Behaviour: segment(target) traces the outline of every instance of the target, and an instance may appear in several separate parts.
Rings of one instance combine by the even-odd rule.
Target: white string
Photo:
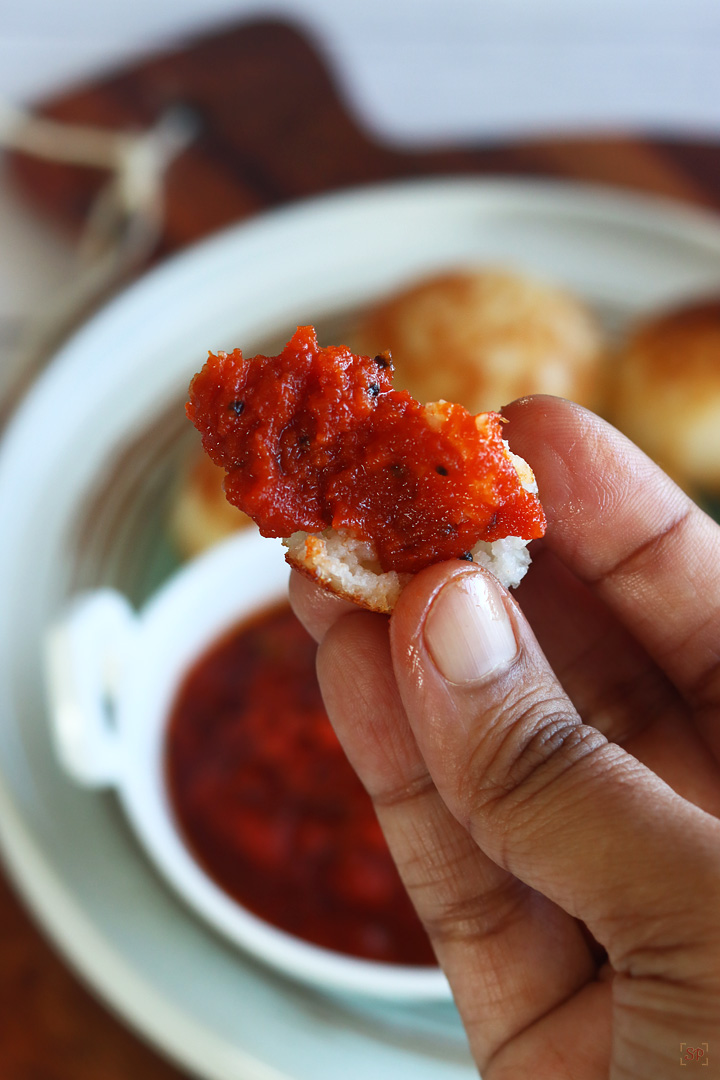
[[[0,147],[55,161],[106,169],[111,175],[92,205],[78,247],[78,267],[74,276],[48,304],[21,337],[16,364],[21,382],[4,398],[2,411],[5,415],[31,377],[83,316],[148,257],[161,233],[164,211],[164,176],[169,165],[193,137],[194,124],[188,111],[181,108],[169,109],[152,129],[139,133],[113,132],[81,125],[68,124],[33,115],[0,99]]]
[[[82,125],[68,124],[37,116],[0,98],[0,145],[10,149],[57,161],[110,169],[117,168],[135,137],[124,133],[110,132]]]

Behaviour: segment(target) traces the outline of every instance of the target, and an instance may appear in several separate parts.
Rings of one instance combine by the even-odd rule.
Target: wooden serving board
[[[171,166],[167,179],[165,228],[156,258],[166,255],[232,222],[293,199],[358,184],[428,175],[517,175],[590,181],[671,197],[691,205],[720,209],[720,146],[704,142],[623,135],[543,139],[494,146],[440,147],[420,152],[396,149],[370,138],[349,115],[318,53],[298,31],[278,22],[256,22],[233,26],[167,54],[151,58],[48,103],[43,111],[59,119],[126,130],[147,128],[170,106],[184,106],[197,122],[196,138]],[[144,1045],[90,995],[39,933],[5,879],[0,876],[0,1076],[5,1080],[151,1080],[180,1080],[183,1074]],[[71,231],[78,229],[103,178],[99,173],[18,156],[10,160],[11,175],[34,209]]]
[[[167,178],[167,216],[160,254],[167,254],[223,226],[283,202],[357,184],[419,176],[457,174],[486,175],[510,174],[592,181],[673,197],[695,205],[720,208],[720,146],[695,141],[618,135],[599,137],[540,139],[504,145],[437,148],[420,152],[399,150],[372,140],[348,113],[319,55],[297,31],[281,23],[263,22],[231,27],[177,51],[156,57],[48,103],[46,113],[58,119],[120,129],[148,129],[171,105],[187,108],[197,125],[196,137],[170,168]],[[50,164],[26,157],[16,157],[11,168],[21,188],[38,209],[74,229],[80,225],[102,178],[91,170]]]

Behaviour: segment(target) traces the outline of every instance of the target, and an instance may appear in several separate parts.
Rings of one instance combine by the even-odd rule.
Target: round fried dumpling
[[[515,398],[533,393],[546,393],[568,398],[597,411],[602,405],[604,345],[596,320],[581,301],[562,290],[517,273],[491,269],[474,269],[449,272],[424,280],[376,304],[361,320],[352,344],[357,350],[370,355],[390,350],[396,371],[395,385],[406,389],[419,400],[444,399],[459,402],[472,412],[497,410]]]
[[[199,446],[187,463],[176,490],[170,513],[169,529],[172,540],[183,558],[192,558],[227,537],[238,529],[252,524],[251,519],[227,501],[224,490],[225,470],[214,464]]]
[[[648,319],[636,328],[619,354],[610,414],[613,422],[685,487],[720,491],[720,299],[704,299]]]

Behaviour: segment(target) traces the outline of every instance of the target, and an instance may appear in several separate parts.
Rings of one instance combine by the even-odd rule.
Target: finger
[[[428,931],[440,961],[449,978],[475,1054],[483,1062],[518,1031],[523,1030],[594,976],[595,965],[578,924],[548,901],[529,890],[485,856],[446,807],[430,779],[402,707],[392,670],[386,618],[359,612],[335,623],[319,648],[318,672],[328,712],[349,758],[372,797],[388,843],[415,906]]]
[[[357,606],[338,597],[296,571],[292,571],[289,581],[289,599],[294,612],[314,639],[319,643],[331,625],[341,616],[358,610]]]
[[[610,741],[617,742],[664,779],[675,791],[710,813],[720,816],[720,769],[691,720],[688,706],[664,674],[598,597],[562,564],[547,545],[533,556],[533,568],[515,594],[549,663],[585,724],[598,728]]]
[[[528,458],[534,470],[549,524],[546,542],[570,569],[597,591],[692,704],[715,705],[720,701],[720,660],[717,645],[720,629],[720,529],[657,466],[621,434],[592,414],[562,399],[539,397],[517,401],[506,409],[513,450]]]
[[[583,987],[578,993],[499,1048],[483,1072],[484,1080],[520,1080],[531,1077],[535,1080],[608,1080],[612,1025],[611,982],[602,978]],[[634,1080],[641,1080],[640,1071],[632,1073]],[[657,1074],[653,1074],[653,1080],[658,1080]]]
[[[563,565],[549,546],[544,546],[533,558],[532,568],[514,595],[532,628],[549,663],[584,722],[598,728],[609,740],[621,743],[636,734],[666,710],[686,714],[687,706],[673,686],[645,651],[600,599]]]
[[[518,607],[490,573],[446,564],[425,570],[405,588],[391,622],[391,643],[395,673],[408,720],[437,789],[458,820],[466,825],[480,847],[498,864],[584,922],[605,947],[616,970],[628,970],[637,956],[639,927],[646,926],[649,903],[657,919],[650,932],[662,936],[663,914],[686,917],[688,929],[700,919],[706,933],[715,917],[688,887],[688,859],[712,905],[720,899],[720,823],[681,798],[633,757],[581,721],[545,660]]]

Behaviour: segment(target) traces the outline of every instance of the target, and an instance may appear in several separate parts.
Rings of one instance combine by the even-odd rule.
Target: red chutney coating
[[[367,794],[344,755],[325,712],[315,674],[315,644],[285,603],[238,627],[209,650],[188,673],[175,701],[166,735],[166,774],[172,807],[188,846],[215,881],[250,910],[277,926],[321,946],[368,959],[415,965],[436,964],[428,939],[402,885]]]
[[[286,537],[299,530],[317,534],[330,526],[374,542],[382,570],[415,572],[432,563],[467,553],[479,540],[492,541],[512,535],[530,539],[542,536],[546,522],[537,496],[524,490],[502,442],[502,418],[494,412],[475,417],[460,405],[443,404],[434,417],[406,392],[392,389],[392,365],[385,354],[375,358],[355,355],[343,346],[320,348],[313,327],[300,327],[279,356],[244,358],[240,350],[212,355],[191,383],[187,414],[202,435],[204,447],[212,459],[227,470],[226,497],[255,520],[263,535]]]

